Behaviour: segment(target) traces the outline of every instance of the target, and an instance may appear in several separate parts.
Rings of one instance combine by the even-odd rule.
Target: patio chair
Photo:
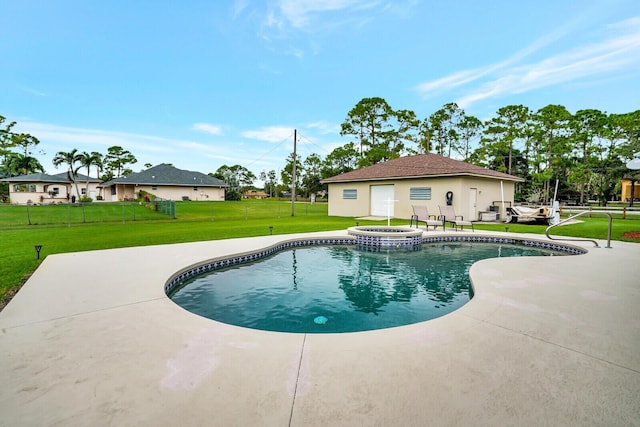
[[[434,215],[429,215],[427,207],[422,205],[412,205],[413,213],[411,217],[410,224],[410,228],[415,220],[416,226],[418,228],[420,222],[425,223],[426,229],[428,232],[429,226],[433,226],[435,231],[437,227],[444,224]]]
[[[440,205],[439,208],[441,216],[443,228],[444,228],[446,223],[451,224],[451,227],[456,229],[457,232],[459,226],[462,231],[465,226],[469,226],[473,229],[471,230],[475,232],[473,223],[470,221],[465,221],[462,215],[456,215],[453,206],[449,205],[444,206]]]

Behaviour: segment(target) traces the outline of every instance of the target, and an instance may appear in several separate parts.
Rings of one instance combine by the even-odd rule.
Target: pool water
[[[288,249],[257,261],[218,270],[188,280],[171,297],[174,302],[193,313],[228,324],[263,330],[302,333],[327,333],[350,332],[379,329],[415,323],[437,318],[461,307],[473,296],[468,273],[472,264],[482,259],[499,257],[563,255],[557,252],[508,244],[493,244],[456,242],[427,244],[411,249],[390,249],[373,252],[351,246],[319,246]]]

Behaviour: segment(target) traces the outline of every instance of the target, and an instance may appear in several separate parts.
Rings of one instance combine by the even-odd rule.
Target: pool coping
[[[470,271],[475,298],[456,312],[427,322],[382,330],[343,334],[293,334],[258,331],[226,325],[196,316],[176,306],[164,294],[164,285],[179,270],[232,254],[251,252],[292,239],[345,237],[347,231],[272,236],[50,255],[0,314],[2,352],[0,356],[0,414],[5,425],[104,425],[108,424],[141,425],[180,423],[190,425],[373,425],[532,424],[630,425],[640,419],[637,397],[640,393],[640,285],[640,244],[614,242],[612,250],[571,243],[588,251],[584,256],[494,259],[476,262]],[[509,233],[428,232],[425,237],[490,235],[542,240],[540,236]],[[98,273],[111,264],[118,274]]]

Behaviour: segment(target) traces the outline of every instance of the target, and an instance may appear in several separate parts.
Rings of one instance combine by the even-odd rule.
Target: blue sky
[[[482,119],[490,118],[499,107],[520,103],[535,110],[549,104],[562,104],[572,112],[591,107],[613,114],[640,109],[640,2],[636,0],[447,1],[385,0],[164,1],[9,0],[3,4],[0,31],[0,114],[18,123],[16,130],[30,133],[41,140],[36,155],[49,173],[57,173],[50,160],[59,151],[106,151],[109,146],[120,145],[137,156],[136,172],[146,164],[173,163],[176,167],[208,173],[223,165],[242,164],[257,175],[264,170],[281,170],[293,147],[293,129],[298,129],[298,152],[303,158],[314,152],[324,157],[334,148],[350,141],[338,132],[349,110],[363,97],[382,97],[395,109],[412,109],[422,120],[449,102],[457,102],[467,113]]]

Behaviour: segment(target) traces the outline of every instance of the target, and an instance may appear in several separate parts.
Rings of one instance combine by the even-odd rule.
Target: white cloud
[[[627,25],[616,27],[632,30],[627,34],[616,35],[602,42],[579,47],[574,49],[545,59],[536,63],[511,68],[506,70],[459,100],[458,104],[463,107],[482,99],[509,94],[523,93],[543,87],[547,87],[591,77],[599,78],[617,72],[633,71],[637,73],[640,68],[640,19],[631,20],[634,25]]]
[[[208,133],[214,135],[222,135],[222,130],[221,126],[205,123],[194,123],[191,128],[192,130],[196,130]]]
[[[48,96],[47,94],[43,92],[30,87],[22,86],[19,88],[30,94],[40,97],[44,97]]]
[[[262,24],[257,33],[259,38],[269,44],[269,48],[284,55],[291,55],[302,59],[306,50],[311,49],[316,55],[321,47],[317,37],[312,40],[313,36],[320,34],[330,33],[343,28],[353,30],[366,25],[377,16],[383,16],[388,19],[392,10],[395,16],[401,17],[406,14],[406,9],[415,6],[415,0],[410,0],[399,3],[390,9],[389,4],[380,0],[278,0],[266,8],[268,9],[263,14]],[[305,45],[304,48],[289,45],[292,40],[296,43]],[[301,33],[304,37],[300,38]]]
[[[269,127],[265,127],[259,130],[251,130],[242,132],[242,136],[246,138],[253,139],[270,142],[283,142],[289,140],[293,140],[293,128],[289,127],[277,126],[271,126]]]
[[[338,124],[334,124],[324,121],[318,121],[316,122],[309,123],[305,126],[309,129],[316,130],[321,134],[338,134],[342,127]]]
[[[250,1],[246,0],[235,0],[232,9],[232,16],[235,18],[241,14],[247,7]]]
[[[636,17],[608,26],[608,30],[614,30],[615,34],[600,42],[580,46],[562,53],[550,56],[537,62],[526,64],[521,63],[524,58],[545,46],[562,35],[564,30],[546,36],[504,61],[482,68],[460,71],[439,79],[419,84],[415,89],[421,94],[426,97],[464,86],[468,86],[477,81],[481,82],[475,87],[471,87],[456,102],[464,108],[479,100],[526,92],[543,87],[547,87],[591,77],[601,78],[612,73],[629,71],[637,73],[640,68],[640,18]]]
[[[363,3],[357,0],[281,0],[279,6],[280,11],[288,23],[295,28],[303,28],[309,25],[312,15],[325,12],[332,12],[340,10],[357,8],[370,7],[380,2],[371,2]]]

